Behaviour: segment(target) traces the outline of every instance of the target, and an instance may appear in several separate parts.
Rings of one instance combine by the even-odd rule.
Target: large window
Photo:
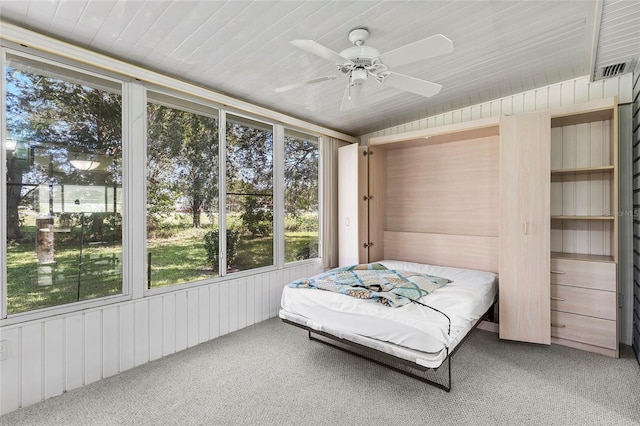
[[[318,258],[320,249],[319,204],[319,137],[256,118],[232,113],[199,97],[153,88],[117,76],[7,49],[2,64],[4,68],[2,134],[2,159],[7,161],[0,182],[3,186],[0,196],[0,252],[7,257],[0,259],[0,291],[2,314],[11,315],[46,309],[41,313],[17,317],[37,317],[143,296],[146,291],[187,284],[200,284],[232,274],[258,273],[260,268],[276,269],[286,263]],[[89,300],[81,305],[52,310],[47,309]],[[146,108],[146,122],[139,120],[141,108]]]
[[[121,84],[9,54],[5,68],[6,82],[6,213],[7,255],[6,264],[7,286],[7,315],[122,293],[122,107]]]
[[[284,159],[285,169],[284,173],[285,187],[285,263],[319,257],[319,186],[318,165],[319,161],[318,138],[286,128],[284,140]]]
[[[182,102],[157,94],[150,94],[147,110],[148,124],[147,155],[147,288],[155,288],[209,278],[219,274],[218,195],[218,111],[198,105]]]
[[[226,166],[226,252],[227,272],[242,271],[274,264],[273,189],[273,131],[272,126],[237,116],[227,115],[226,136],[227,159]]]

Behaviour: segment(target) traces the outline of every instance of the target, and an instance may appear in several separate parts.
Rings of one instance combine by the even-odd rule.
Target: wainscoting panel
[[[102,370],[102,378],[115,375],[120,371],[119,354],[119,307],[115,307],[104,309],[102,313],[102,355],[103,359]]]
[[[0,413],[4,414],[45,399],[119,373],[128,369],[196,345],[277,315],[283,287],[291,280],[314,275],[322,271],[321,261],[288,267],[282,270],[215,283],[86,310],[3,327],[1,339],[7,342],[7,359],[0,362]]]
[[[45,399],[62,393],[64,388],[64,319],[58,319],[45,323],[44,344],[44,350],[48,355],[44,360],[44,397]]]
[[[42,335],[43,327],[42,323],[26,325],[22,330],[21,348],[22,352],[22,364],[21,368],[22,382],[22,400],[25,405],[32,404],[43,398],[42,367],[42,361],[41,357],[42,351],[42,343],[43,337]]]
[[[149,302],[149,356],[150,360],[155,360],[161,358],[163,355],[163,298],[157,297],[159,298],[152,298]]]
[[[134,305],[129,303],[130,304],[123,304],[119,306],[119,334],[120,356],[120,371],[128,370],[135,365],[135,347],[134,342],[135,338],[134,329]]]
[[[101,330],[102,332],[101,322],[102,310],[95,310],[85,314],[83,334],[84,336],[84,380],[83,384],[86,385],[97,381],[102,378],[102,347]],[[37,354],[39,357],[47,355],[40,352]]]
[[[65,373],[65,389],[68,391],[78,388],[84,385],[84,355],[83,346],[84,314],[74,314],[63,319],[65,323],[65,360],[63,369]]]

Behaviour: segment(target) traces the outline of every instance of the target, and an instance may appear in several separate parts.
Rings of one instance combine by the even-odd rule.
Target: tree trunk
[[[192,224],[194,228],[200,228],[201,226],[201,215],[200,208],[202,203],[200,200],[194,199],[192,203]]]
[[[8,163],[7,176],[7,213],[6,217],[7,223],[7,236],[8,240],[20,240],[22,235],[19,218],[19,212],[18,208],[21,200],[22,180],[22,171],[18,166],[17,160],[14,156],[10,155],[7,162]]]

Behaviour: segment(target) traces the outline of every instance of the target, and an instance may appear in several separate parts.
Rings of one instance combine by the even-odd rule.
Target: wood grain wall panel
[[[102,378],[112,376],[120,372],[119,358],[119,306],[107,308],[102,310],[102,329],[101,333],[102,337]]]
[[[36,323],[22,328],[21,333],[21,346],[20,350],[22,361],[21,365],[22,395],[21,399],[23,404],[29,405],[39,401],[43,398],[43,372],[42,368],[43,352],[42,344],[43,338],[43,327],[42,323]]]
[[[149,300],[149,360],[155,360],[161,358],[163,355],[163,297],[154,297]],[[121,367],[123,371],[127,369],[123,364]]]
[[[59,318],[44,323],[44,399],[61,394],[64,389],[65,362],[64,358],[65,342],[64,336],[65,328],[65,323],[64,319]]]
[[[198,301],[199,289],[192,289],[187,292],[187,346],[190,347],[194,346],[199,343],[199,303]]]
[[[176,351],[176,317],[175,298],[175,294],[171,293],[165,295],[162,297],[163,303],[163,356],[175,353]]]
[[[456,235],[384,231],[385,259],[401,259],[414,262],[498,272],[498,236],[478,236]]]
[[[550,344],[550,325],[549,316],[550,304],[549,281],[550,259],[550,185],[548,179],[550,175],[550,113],[535,113],[516,116],[504,116],[500,118],[500,186],[499,213],[500,217],[499,260],[500,288],[499,296],[500,318],[500,338],[545,344]]]
[[[135,346],[134,342],[135,338],[134,323],[134,309],[133,304],[129,303],[120,305],[120,311],[119,309],[120,318],[119,322],[120,328],[120,368],[122,372],[131,368],[135,365]]]
[[[135,351],[134,364],[137,366],[145,363],[149,361],[149,306],[147,300],[142,300],[134,303],[134,339]]]
[[[84,383],[84,314],[75,314],[65,318],[65,390],[69,391],[81,387]]]
[[[187,292],[180,292],[175,294],[175,341],[176,343],[175,348],[176,352],[186,349],[188,345],[188,313]]]
[[[84,385],[86,385],[100,380],[102,376],[102,350],[101,346],[102,342],[101,335],[102,328],[101,323],[102,312],[99,310],[84,313],[84,337],[83,341],[84,365]]]
[[[391,231],[493,236],[498,234],[498,219],[494,209],[498,202],[498,136],[484,138],[430,145],[399,150],[388,150],[386,163],[387,179],[386,230]]]

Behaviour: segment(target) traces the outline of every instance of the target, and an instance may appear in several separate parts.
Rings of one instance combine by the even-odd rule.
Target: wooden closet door
[[[368,250],[364,245],[368,238],[367,202],[362,198],[368,194],[368,181],[367,158],[364,154],[366,148],[353,144],[339,148],[338,153],[338,211],[339,225],[338,229],[339,249],[339,266],[344,266],[368,262]]]
[[[551,126],[549,113],[532,113],[501,117],[500,123],[500,191],[499,262],[499,312],[500,338],[550,345],[550,132]]]

